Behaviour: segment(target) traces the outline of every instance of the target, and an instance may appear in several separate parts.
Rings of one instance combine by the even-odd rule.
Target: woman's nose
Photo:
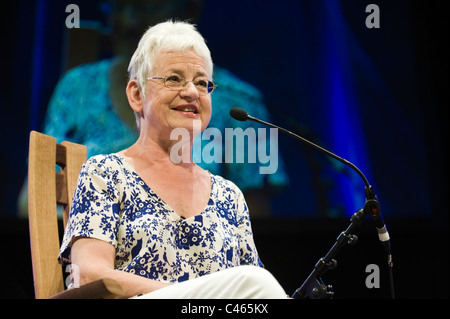
[[[192,81],[187,81],[185,86],[180,90],[180,96],[186,97],[190,97],[192,99],[197,99],[199,96],[200,95],[198,90]]]

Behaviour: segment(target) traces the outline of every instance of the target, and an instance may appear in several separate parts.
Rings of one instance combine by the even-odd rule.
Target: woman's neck
[[[134,145],[120,153],[126,157],[134,160],[143,161],[153,165],[160,165],[166,168],[173,165],[187,169],[191,169],[197,165],[193,162],[192,153],[193,140],[186,141],[180,140],[172,140],[158,136],[141,135]]]

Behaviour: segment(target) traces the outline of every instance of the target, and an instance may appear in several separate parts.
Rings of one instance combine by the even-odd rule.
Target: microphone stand
[[[393,299],[395,298],[393,280],[392,267],[393,269],[392,256],[390,250],[390,243],[388,234],[381,216],[380,206],[372,187],[362,172],[352,163],[298,135],[290,131],[276,125],[261,120],[250,115],[242,109],[235,108],[230,111],[230,115],[237,120],[242,121],[250,120],[270,127],[278,129],[300,141],[309,145],[328,156],[333,158],[350,167],[360,176],[364,183],[366,200],[363,209],[358,210],[350,219],[351,222],[347,229],[338,236],[336,242],[326,255],[317,262],[313,270],[301,287],[296,290],[291,298],[299,299],[303,298],[319,299],[332,298],[334,295],[331,285],[325,286],[320,277],[328,270],[335,269],[337,265],[336,259],[332,259],[345,244],[355,245],[357,241],[357,236],[351,234],[355,229],[361,225],[367,215],[371,216],[377,225],[379,237],[386,252],[387,251],[390,280],[391,295]]]
[[[366,209],[359,209],[350,219],[351,223],[345,231],[341,232],[335,243],[325,256],[319,259],[311,273],[299,289],[297,289],[291,297],[295,299],[330,299],[334,297],[334,292],[331,285],[325,286],[325,285],[320,277],[328,270],[336,269],[337,261],[333,258],[344,245],[348,244],[353,247],[356,243],[358,238],[351,233],[362,224],[366,215]]]

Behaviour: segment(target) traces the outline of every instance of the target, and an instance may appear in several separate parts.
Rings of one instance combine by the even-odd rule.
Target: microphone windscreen
[[[248,118],[248,113],[242,109],[238,108],[232,108],[230,111],[230,116],[237,120],[242,121],[246,121]]]

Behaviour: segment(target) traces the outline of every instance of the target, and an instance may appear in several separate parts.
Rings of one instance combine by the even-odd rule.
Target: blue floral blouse
[[[82,166],[69,218],[58,259],[61,264],[70,264],[70,246],[72,238],[80,236],[100,239],[114,245],[116,250],[115,261],[115,269],[137,274],[148,278],[171,283],[180,282],[239,265],[257,265],[262,266],[254,243],[248,210],[242,192],[235,184],[219,176],[211,174],[211,192],[209,202],[200,214],[186,219],[182,218],[152,191],[123,157],[117,154],[93,156]]]
[[[48,107],[45,120],[44,133],[56,138],[59,144],[65,140],[86,145],[88,153],[88,158],[94,155],[116,153],[134,144],[138,137],[137,131],[123,122],[113,108],[109,94],[110,86],[108,75],[112,60],[108,59],[92,63],[80,65],[67,72],[57,84]],[[250,121],[240,122],[233,119],[229,114],[231,107],[241,107],[256,117],[270,121],[269,112],[264,104],[262,95],[256,88],[241,80],[223,68],[214,65],[214,82],[220,86],[211,95],[213,112],[209,127],[218,128],[224,137],[224,129],[240,127],[244,130],[248,127],[253,127],[256,131],[261,125]],[[242,163],[207,163],[201,160],[201,151],[207,142],[203,141],[202,147],[194,147],[193,159],[198,165],[214,174],[222,176],[232,181],[244,192],[250,189],[258,189],[266,185],[281,187],[287,186],[289,181],[281,154],[278,157],[278,171],[273,174],[259,174],[259,168],[262,164],[258,162],[250,164],[247,159]],[[244,145],[237,148],[247,150],[247,139]],[[201,143],[198,137],[194,143]],[[222,146],[224,152],[228,152],[226,148]]]

